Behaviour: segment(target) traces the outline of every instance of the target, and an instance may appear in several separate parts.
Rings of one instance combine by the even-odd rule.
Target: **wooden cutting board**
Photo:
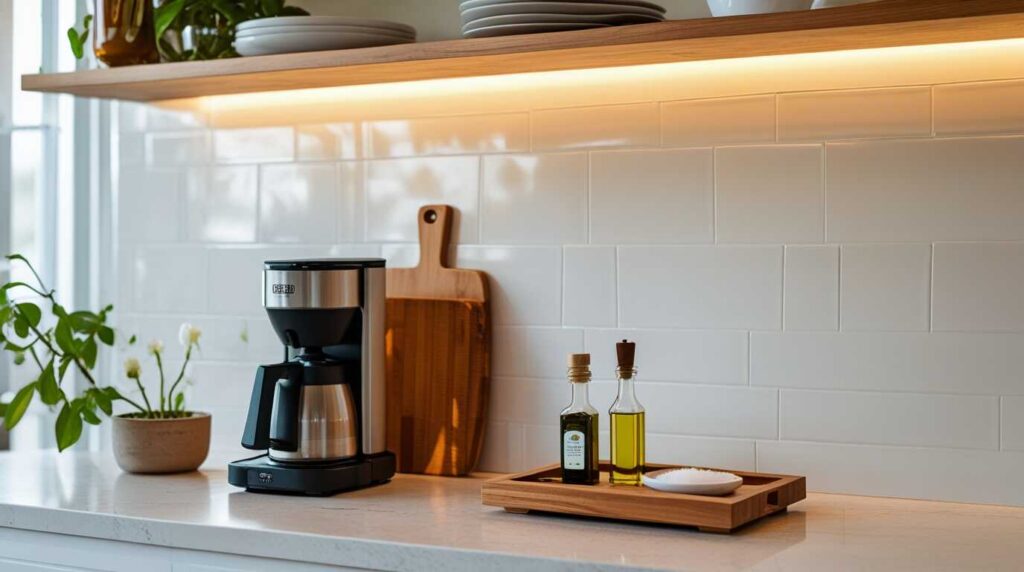
[[[397,454],[398,472],[451,476],[466,475],[476,467],[482,449],[489,395],[490,361],[490,334],[487,275],[480,271],[449,268],[447,264],[453,209],[443,204],[422,207],[419,212],[420,263],[414,268],[387,268],[387,330],[386,334],[387,422],[388,449]]]

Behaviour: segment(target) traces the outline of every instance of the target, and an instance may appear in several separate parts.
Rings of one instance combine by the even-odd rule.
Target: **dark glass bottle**
[[[600,480],[598,453],[599,449],[598,444],[599,431],[598,426],[598,411],[589,403],[588,385],[591,378],[589,354],[571,354],[569,360],[568,376],[572,390],[572,403],[561,412],[560,427],[562,482],[570,484],[596,485]]]

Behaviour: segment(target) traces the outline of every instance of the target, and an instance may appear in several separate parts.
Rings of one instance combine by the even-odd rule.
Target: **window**
[[[78,65],[67,44],[66,30],[79,20],[77,0],[0,0],[0,255],[17,252],[31,259],[49,287],[57,289],[63,303],[70,306],[91,306],[96,245],[90,240],[101,217],[95,215],[100,177],[93,174],[104,173],[97,157],[110,155],[92,152],[110,142],[92,136],[100,119],[109,116],[109,105],[60,95],[23,92],[20,88],[22,74],[74,70]],[[39,374],[30,367],[14,367],[5,353],[0,363],[0,393],[15,390]],[[0,263],[0,280],[32,280],[21,264],[9,265],[4,261]]]

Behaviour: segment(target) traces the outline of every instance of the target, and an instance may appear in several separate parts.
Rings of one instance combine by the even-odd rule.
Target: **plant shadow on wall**
[[[94,0],[94,15],[86,15],[79,29],[72,26],[67,33],[72,52],[80,60],[84,55],[84,48],[91,35],[95,54],[100,61],[110,66],[136,65],[150,63],[221,59],[239,56],[234,47],[235,29],[238,24],[252,19],[309,15],[304,9],[286,5],[285,0]]]
[[[148,351],[156,364],[159,377],[159,395],[154,404],[142,382],[142,368],[138,358],[128,358],[124,365],[125,377],[138,388],[138,396],[133,399],[111,385],[102,385],[97,378],[96,369],[101,345],[114,348],[118,334],[107,323],[114,306],[108,305],[97,312],[84,310],[70,311],[57,302],[56,292],[46,286],[30,262],[20,254],[6,256],[9,261],[25,264],[35,280],[35,284],[15,281],[0,286],[0,341],[18,367],[34,367],[38,372],[33,381],[21,388],[8,403],[0,404],[5,428],[9,431],[19,424],[37,394],[41,403],[58,412],[54,432],[58,451],[64,451],[79,441],[85,424],[100,425],[104,416],[113,418],[115,456],[122,469],[132,472],[175,472],[195,469],[205,460],[209,444],[210,415],[186,410],[184,392],[189,362],[199,346],[200,331],[188,324],[182,324],[180,340],[184,348],[184,362],[173,381],[164,375],[164,344],[159,341],[150,342]],[[79,392],[66,391],[71,384],[70,371],[76,371],[85,380],[85,388]],[[131,407],[133,412],[114,415],[114,407],[118,401]],[[127,339],[126,348],[135,344],[135,335]]]

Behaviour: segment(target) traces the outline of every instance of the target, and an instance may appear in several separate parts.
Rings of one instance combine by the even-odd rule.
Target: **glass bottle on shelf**
[[[156,46],[152,0],[95,0],[94,20],[92,26],[93,47],[96,57],[102,62],[112,67],[152,63],[159,62],[159,54]]]
[[[611,444],[610,442],[611,466],[610,482],[614,485],[627,485],[638,486],[642,484],[642,475],[645,463],[645,410],[636,398],[635,391],[636,370],[634,366],[635,343],[624,340],[616,344],[618,366],[616,371],[618,380],[618,394],[610,410]]]
[[[589,354],[570,354],[569,359],[568,379],[572,388],[572,402],[561,412],[560,426],[562,483],[594,485],[600,481],[600,473],[598,456],[599,416],[598,411],[590,404],[588,391],[591,378]]]

